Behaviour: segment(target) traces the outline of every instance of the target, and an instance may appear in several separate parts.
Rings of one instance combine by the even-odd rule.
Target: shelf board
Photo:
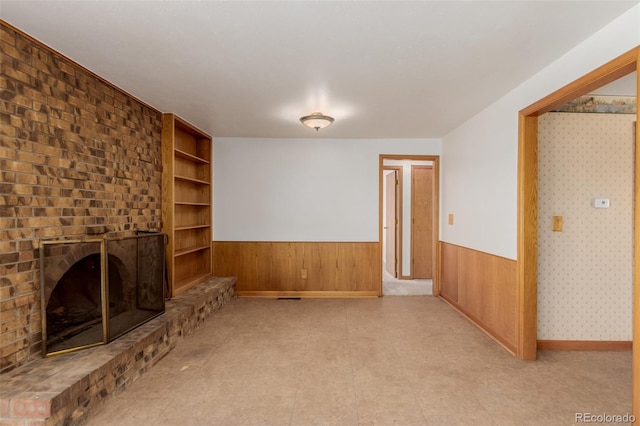
[[[174,150],[176,157],[177,157],[191,161],[198,163],[205,164],[210,164],[210,161],[203,158],[199,157],[178,149],[177,148]]]
[[[184,176],[180,176],[176,175],[174,176],[175,180],[179,180],[198,184],[205,185],[210,185],[210,182],[203,180],[193,178]]]
[[[210,228],[210,225],[206,224],[207,225],[197,225],[187,226],[175,227],[174,230],[177,231],[190,230],[199,229]]]
[[[204,203],[188,202],[183,202],[177,201],[173,203],[176,205],[195,206],[209,206],[212,204],[208,203]]]
[[[202,273],[196,274],[175,282],[174,289],[172,296],[175,296],[210,277],[211,277],[211,273]]]
[[[177,257],[209,249],[212,247],[209,245],[205,245],[203,246],[194,246],[174,251],[174,257]]]

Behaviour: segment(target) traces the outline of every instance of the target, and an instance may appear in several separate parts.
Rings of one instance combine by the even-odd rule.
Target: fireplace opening
[[[46,314],[48,339],[48,347],[53,351],[59,351],[78,346],[83,346],[101,342],[102,336],[101,257],[100,252],[85,257],[75,263],[71,267],[56,284],[47,305]],[[121,273],[116,260],[113,256],[109,256],[108,263],[108,274],[109,310],[110,314],[117,315],[124,311],[124,305]]]
[[[164,290],[165,286],[164,261],[165,234],[154,233],[115,239],[76,241],[46,241],[41,244],[41,251],[43,302],[45,336],[43,342],[45,354],[55,354],[106,343],[164,312]],[[106,265],[101,264],[106,258]]]

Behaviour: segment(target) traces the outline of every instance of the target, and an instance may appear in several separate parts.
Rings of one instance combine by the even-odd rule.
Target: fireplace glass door
[[[129,256],[126,261],[130,262],[124,269],[133,272],[120,277],[115,281],[109,273],[108,340],[110,341],[120,336],[164,311],[164,244],[165,238],[164,234],[153,234],[114,240],[107,240],[107,252],[112,256],[119,254],[118,258]]]
[[[41,270],[41,294],[43,325],[43,351],[45,355],[62,353],[106,343],[164,312],[165,289],[164,256],[165,234],[150,233],[117,239],[42,241],[40,246]]]

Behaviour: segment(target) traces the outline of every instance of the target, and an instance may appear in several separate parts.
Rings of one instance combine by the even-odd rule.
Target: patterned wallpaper
[[[560,113],[551,112],[539,117],[538,298],[538,340],[632,340],[633,184],[633,123],[636,115]],[[552,218],[555,214],[563,217],[563,232],[552,232]],[[594,207],[594,198],[609,198],[611,208],[599,209]]]

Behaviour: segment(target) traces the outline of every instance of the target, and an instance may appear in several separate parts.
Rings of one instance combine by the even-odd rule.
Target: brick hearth
[[[166,313],[150,321],[109,344],[72,353],[37,360],[2,376],[0,383],[0,424],[23,425],[37,425],[80,424],[95,410],[99,409],[109,397],[122,391],[176,346],[181,338],[191,332],[233,297],[236,278],[213,278],[166,302]]]

